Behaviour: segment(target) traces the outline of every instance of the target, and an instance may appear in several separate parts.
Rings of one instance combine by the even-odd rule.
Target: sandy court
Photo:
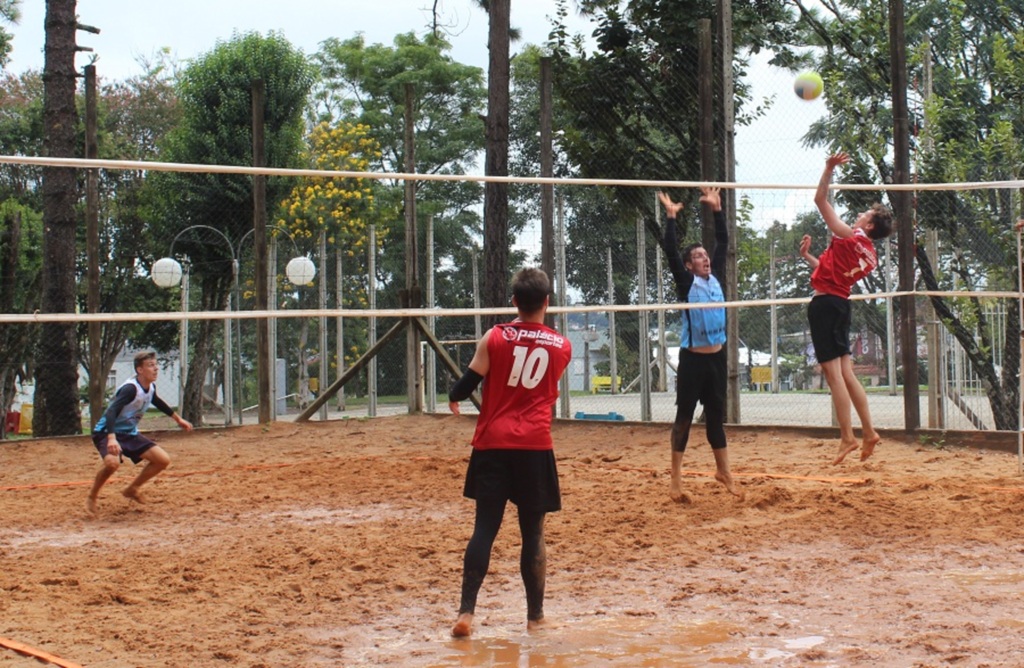
[[[86,518],[84,500],[99,460],[87,438],[0,443],[0,635],[89,667],[210,666],[540,666],[781,665],[1023,666],[1024,487],[1014,454],[888,438],[866,464],[853,457],[833,468],[835,442],[784,430],[728,430],[733,466],[747,497],[739,502],[709,477],[713,458],[702,434],[695,433],[684,463],[689,504],[668,500],[668,425],[563,421],[554,428],[564,510],[547,518],[548,576],[546,614],[555,627],[527,634],[514,509],[508,510],[478,604],[475,636],[458,642],[448,635],[458,604],[462,554],[472,527],[473,505],[460,496],[474,420],[471,416],[399,417],[155,433],[172,458],[172,468],[147,488],[150,504],[131,504],[118,493],[134,473],[126,464],[104,490],[98,519]],[[35,659],[0,648],[0,666],[40,666]]]

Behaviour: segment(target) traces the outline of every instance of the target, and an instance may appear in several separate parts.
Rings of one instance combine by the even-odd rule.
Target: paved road
[[[741,424],[750,425],[814,427],[833,426],[830,395],[823,393],[782,392],[777,394],[744,391],[741,395]],[[636,394],[618,395],[601,394],[569,397],[569,416],[563,415],[560,406],[558,417],[574,417],[577,412],[592,414],[616,413],[631,421],[639,421],[641,417],[640,396]],[[876,427],[884,429],[903,429],[904,396],[872,393],[869,397],[869,404]],[[675,415],[675,393],[653,393],[651,399],[652,422],[672,422]],[[975,428],[969,419],[951,403],[947,401],[945,428],[953,430],[970,430]],[[980,418],[988,429],[992,429],[991,411],[986,397],[969,398],[971,408]],[[357,418],[368,417],[367,406],[359,406],[345,411],[329,410],[327,419]],[[378,404],[377,416],[400,414],[406,413],[406,405]],[[922,426],[928,427],[927,395],[922,394],[920,412]],[[463,414],[476,412],[471,403],[463,402]],[[437,413],[448,413],[447,403],[438,402]],[[854,416],[854,425],[859,427],[859,420]],[[294,414],[281,419],[294,419]]]

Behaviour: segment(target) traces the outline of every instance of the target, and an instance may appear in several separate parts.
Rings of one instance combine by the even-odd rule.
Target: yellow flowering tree
[[[378,241],[386,238],[387,230],[376,218],[375,180],[362,177],[333,175],[327,172],[367,172],[372,162],[380,161],[380,147],[365,124],[342,121],[334,124],[320,123],[313,128],[307,139],[308,148],[307,165],[312,169],[325,171],[325,175],[305,177],[298,181],[282,204],[277,226],[287,230],[301,248],[316,248],[321,232],[326,235],[328,254],[333,259],[319,258],[318,265],[319,280],[330,280],[328,294],[335,295],[338,277],[332,275],[335,262],[339,257],[345,270],[341,285],[342,303],[334,306],[361,308],[367,307],[366,282],[367,251],[369,243],[369,225],[375,221]],[[299,397],[308,396],[308,365],[316,353],[309,350],[309,321],[302,319],[292,349],[299,351]],[[366,320],[360,319],[345,328],[346,361],[351,361],[366,347]],[[304,306],[313,306],[315,291],[301,290],[296,294]],[[332,354],[331,368],[337,368]]]

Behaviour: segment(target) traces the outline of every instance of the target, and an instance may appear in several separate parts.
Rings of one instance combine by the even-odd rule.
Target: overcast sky
[[[396,34],[411,31],[422,34],[430,22],[433,0],[190,0],[178,0],[168,3],[145,0],[79,0],[77,7],[80,22],[100,28],[100,35],[79,32],[78,44],[94,48],[100,78],[120,79],[140,72],[137,57],[148,57],[166,46],[181,61],[210,51],[219,40],[229,40],[234,32],[277,30],[299,49],[311,55],[327,37],[347,38],[363,32],[368,42],[390,44]],[[755,98],[776,95],[776,104],[769,114],[751,127],[737,128],[737,178],[739,182],[814,185],[825,159],[824,151],[809,152],[800,148],[800,139],[809,124],[824,112],[824,101],[806,102],[794,96],[791,75],[768,68],[763,57],[751,69]],[[439,0],[439,8],[449,27],[453,59],[486,69],[487,17],[474,0]],[[23,0],[21,24],[8,28],[14,35],[14,53],[8,69],[17,73],[29,68],[43,68],[44,0]],[[524,43],[542,44],[547,38],[555,8],[555,0],[513,0],[511,23],[522,31],[523,41],[512,46],[515,51]],[[569,17],[572,31],[589,34],[592,29],[579,18]],[[90,54],[80,53],[76,62],[80,68],[88,62]],[[786,208],[780,201],[773,205]]]

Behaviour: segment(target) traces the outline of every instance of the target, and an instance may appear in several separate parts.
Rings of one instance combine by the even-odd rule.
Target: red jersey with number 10
[[[492,327],[487,343],[490,367],[483,383],[481,406],[472,446],[479,450],[494,449],[552,450],[551,427],[552,407],[559,395],[558,382],[571,358],[571,344],[564,336],[542,324],[515,322]]]

